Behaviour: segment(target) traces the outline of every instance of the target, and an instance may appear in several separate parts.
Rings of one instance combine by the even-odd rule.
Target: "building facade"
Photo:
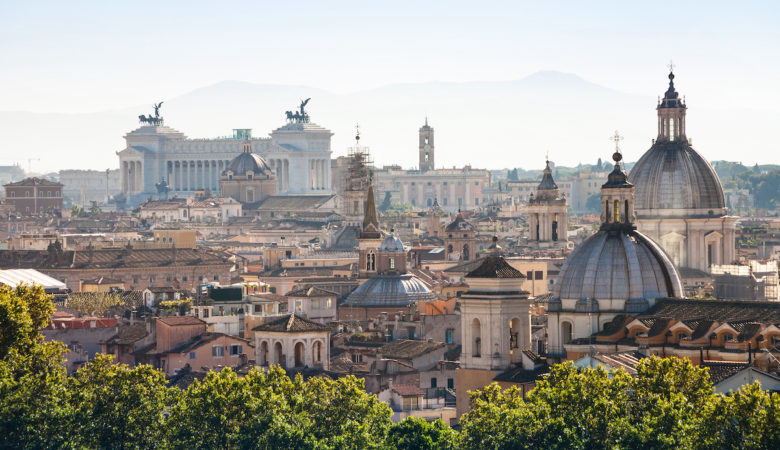
[[[136,203],[158,193],[157,184],[166,181],[172,193],[182,196],[192,195],[196,190],[208,189],[212,192],[219,192],[220,176],[229,166],[231,160],[241,153],[244,142],[250,141],[254,150],[264,159],[276,175],[277,194],[322,194],[331,192],[330,172],[331,140],[332,132],[310,121],[307,114],[304,119],[289,119],[287,124],[271,132],[269,138],[253,138],[250,129],[235,129],[231,137],[207,139],[189,139],[182,133],[164,124],[161,119],[157,123],[145,125],[125,135],[126,148],[118,152],[120,163],[121,189],[131,203]]]
[[[382,204],[386,202],[408,204],[420,209],[426,209],[438,202],[441,208],[449,212],[454,212],[460,209],[468,210],[486,206],[489,202],[489,189],[492,177],[488,170],[474,169],[469,165],[462,168],[436,169],[434,165],[434,129],[428,125],[426,118],[426,123],[419,131],[420,146],[419,150],[420,166],[417,170],[404,170],[397,166],[388,166],[374,171],[377,200]]]
[[[62,198],[63,184],[44,179],[33,177],[16,182],[12,182],[4,185],[5,191],[6,203],[14,206],[16,212],[23,214],[36,214],[62,211],[63,202]]]

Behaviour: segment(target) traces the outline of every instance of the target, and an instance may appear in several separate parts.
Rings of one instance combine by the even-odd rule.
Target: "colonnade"
[[[330,161],[325,159],[315,159],[313,160],[309,160],[310,186],[311,190],[325,190],[329,188],[329,171]]]
[[[180,191],[192,191],[200,189],[208,189],[214,193],[219,192],[219,181],[221,174],[229,164],[229,160],[176,160],[166,162],[166,172],[168,175],[168,184],[171,190],[175,192]]]
[[[285,193],[289,191],[290,168],[289,159],[268,159],[266,161],[275,174],[277,182],[277,194]]]
[[[141,161],[123,161],[121,169],[121,174],[122,191],[131,194],[135,194],[143,192],[143,165]]]

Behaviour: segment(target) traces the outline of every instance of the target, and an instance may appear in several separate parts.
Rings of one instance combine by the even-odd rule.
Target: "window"
[[[323,304],[323,308],[328,309],[332,307],[332,299],[328,298],[324,300],[323,299],[324,306]]]
[[[535,277],[534,279],[538,280],[542,280],[543,278],[543,271],[535,271]]]
[[[432,388],[436,388],[437,386],[437,379],[436,377],[432,377],[431,379],[430,386]]]
[[[389,263],[390,269],[395,269],[395,258],[390,258]]]
[[[614,203],[614,222],[619,224],[620,220],[620,209],[619,200],[615,200]]]
[[[196,357],[196,351],[195,353],[194,351],[189,353],[189,359],[195,359]]]
[[[230,355],[232,356],[236,356],[241,354],[242,352],[242,345],[238,344],[232,344],[230,347]]]
[[[223,357],[224,355],[224,347],[222,346],[213,346],[212,349],[212,357]]]
[[[447,388],[450,389],[454,389],[454,379],[452,378],[448,378],[447,381]]]
[[[475,198],[474,201],[475,206],[478,206],[479,204],[479,198]]]
[[[408,338],[410,339],[414,339],[415,335],[415,328],[413,327],[408,327]]]
[[[527,280],[533,280],[533,271],[527,271],[526,276]]]
[[[314,299],[312,300],[311,301],[311,308],[314,309],[320,309],[320,300],[318,299]]]
[[[409,396],[407,397],[402,397],[402,408],[406,411],[419,409],[419,398],[416,396]]]
[[[303,300],[301,299],[296,299],[294,304],[295,312],[298,313],[302,312],[303,308]]]
[[[363,355],[361,354],[352,354],[351,356],[352,362],[357,363],[362,363],[363,361]]]
[[[447,329],[445,332],[445,342],[448,344],[452,344],[453,342],[453,335],[454,329]]]
[[[728,342],[733,340],[734,338],[733,334],[729,333],[725,333],[727,334],[724,334],[724,342]]]

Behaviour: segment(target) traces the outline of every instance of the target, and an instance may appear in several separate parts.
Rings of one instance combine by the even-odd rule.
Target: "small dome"
[[[657,141],[638,161],[629,174],[629,181],[637,187],[635,195],[637,215],[641,217],[644,210],[669,210],[692,209],[702,210],[698,214],[708,214],[710,210],[715,215],[725,215],[725,199],[722,186],[712,166],[685,141]]]
[[[249,152],[243,152],[230,162],[226,171],[232,171],[233,174],[241,176],[250,171],[256,176],[272,175],[273,172],[266,162],[260,155]]]
[[[648,299],[671,297],[682,297],[682,287],[679,274],[667,254],[650,239],[637,231],[624,229],[616,231],[601,230],[578,246],[567,259],[560,272],[553,294],[553,299],[602,300],[626,300],[627,310],[632,300],[644,303]]]
[[[379,252],[403,252],[404,248],[403,244],[401,240],[395,236],[391,235],[384,239],[379,248]]]
[[[346,306],[371,307],[397,307],[406,306],[419,301],[435,300],[438,298],[423,282],[413,275],[409,274],[388,274],[374,276],[363,283],[348,296],[344,304]]]

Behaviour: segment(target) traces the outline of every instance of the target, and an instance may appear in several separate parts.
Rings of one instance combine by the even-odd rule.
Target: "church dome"
[[[391,235],[384,239],[379,248],[379,252],[404,252],[404,247],[402,241],[397,237]]]
[[[647,299],[670,297],[682,297],[682,288],[679,273],[666,253],[649,238],[633,229],[603,229],[579,245],[567,259],[562,268],[555,286],[553,298],[558,300],[562,299],[593,300],[626,300],[626,310],[630,309],[631,300],[644,304]]]
[[[684,140],[678,141],[657,141],[639,160],[630,172],[629,181],[636,186],[636,209],[640,217],[648,210],[675,210],[686,209],[701,210],[699,214],[725,215],[725,199],[722,186],[712,166]]]
[[[439,298],[420,280],[412,274],[386,274],[384,275],[377,275],[365,281],[347,297],[344,306],[363,307],[399,307],[406,306],[419,301],[435,300]]]
[[[230,162],[225,172],[232,171],[234,175],[242,176],[251,171],[256,176],[272,175],[273,171],[261,156],[252,152],[251,144],[247,143],[244,146],[242,153],[232,160]]]

